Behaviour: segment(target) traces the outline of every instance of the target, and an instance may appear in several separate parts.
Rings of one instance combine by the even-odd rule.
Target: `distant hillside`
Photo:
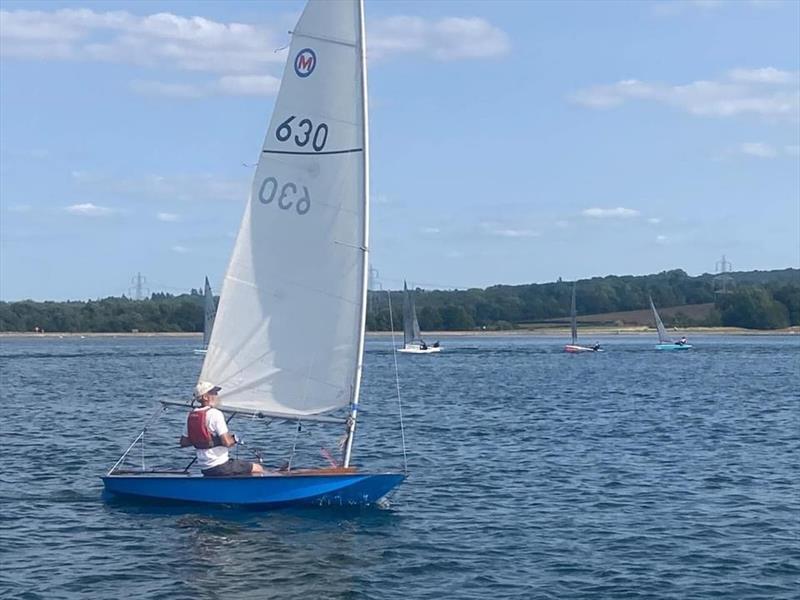
[[[734,280],[736,285],[764,285],[788,283],[796,283],[800,282],[800,269],[787,268],[781,270],[759,271],[761,270],[731,272],[726,274]],[[719,275],[706,273],[698,276],[699,279],[712,280]]]
[[[581,322],[598,323],[649,324],[648,295],[652,295],[666,325],[722,325],[762,329],[772,329],[800,324],[800,269],[730,273],[729,294],[716,294],[714,275],[691,277],[680,269],[644,276],[608,276],[577,281],[577,311]],[[203,328],[203,297],[199,289],[188,294],[174,295],[157,293],[145,300],[138,301],[125,298],[108,298],[91,301],[49,302],[0,302],[0,332],[24,332],[38,330],[54,332],[198,332]],[[529,324],[550,324],[568,318],[572,286],[572,282],[558,281],[552,283],[489,287],[485,289],[416,291],[416,303],[420,325],[425,330],[511,329]],[[390,326],[388,292],[369,292],[367,326],[369,330],[388,330]],[[393,291],[391,298],[395,328],[402,327],[403,292]]]
[[[708,326],[725,325],[758,328],[778,328],[800,323],[800,269],[726,273],[728,294],[717,293],[721,283],[710,273],[691,278],[682,269],[641,276],[606,276],[577,281],[576,301],[578,315],[592,315],[596,318],[618,320],[609,315],[647,310],[650,295],[658,307],[670,307],[661,314],[667,324]],[[509,286],[500,285],[482,289],[443,291],[416,290],[416,304],[420,325],[423,330],[468,330],[474,328],[507,329],[530,324],[550,322],[568,317],[573,282],[558,281],[550,283]],[[371,309],[368,315],[368,329],[373,330],[388,330],[390,326],[388,292],[370,292]],[[402,292],[391,292],[394,324],[401,323]],[[622,316],[623,321],[627,318],[646,322],[646,315]]]
[[[583,315],[578,318],[578,324],[629,326],[654,326],[652,311],[647,308],[639,310],[605,313],[590,315]],[[659,307],[658,311],[663,320],[673,325],[683,325],[707,322],[714,315],[715,303],[704,303],[702,304],[686,305],[671,307]],[[548,320],[554,324],[569,324],[569,317]]]

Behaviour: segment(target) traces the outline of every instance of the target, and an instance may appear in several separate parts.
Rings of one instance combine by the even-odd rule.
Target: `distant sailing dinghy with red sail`
[[[241,414],[256,418],[286,420],[294,424],[312,420],[344,429],[343,455],[329,468],[275,471],[263,475],[205,477],[186,468],[183,472],[123,468],[126,452],[103,479],[107,494],[151,501],[189,502],[266,508],[290,505],[363,505],[377,503],[404,480],[405,472],[369,472],[352,465],[363,361],[367,290],[369,161],[363,0],[309,0],[292,34],[288,58],[246,208],[221,291],[217,314],[199,380],[221,387],[217,407],[228,415]],[[179,403],[188,414],[189,404],[164,401],[164,405]]]
[[[571,343],[564,346],[565,352],[572,353],[601,352],[603,351],[598,342],[591,346],[585,346],[577,344],[577,323],[576,300],[576,284],[573,282],[571,301]]]

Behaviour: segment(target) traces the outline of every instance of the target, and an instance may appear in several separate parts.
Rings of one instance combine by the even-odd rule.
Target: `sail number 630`
[[[298,116],[292,115],[280,124],[275,131],[276,138],[281,142],[285,142],[292,138],[295,144],[300,147],[305,147],[311,142],[312,148],[318,152],[322,150],[327,142],[328,132],[328,125],[325,123],[320,123],[315,126],[309,118],[304,118],[296,124],[296,132],[293,132],[292,123]]]
[[[298,215],[305,215],[310,210],[311,200],[307,186],[302,186],[303,194],[298,199],[298,188],[296,184],[292,182],[287,182],[281,187],[275,177],[267,177],[262,183],[260,187],[258,196],[260,202],[266,205],[272,203],[277,198],[277,206],[284,210],[289,210],[294,206]]]

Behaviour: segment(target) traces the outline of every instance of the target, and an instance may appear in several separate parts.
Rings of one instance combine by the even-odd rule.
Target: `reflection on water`
[[[312,598],[708,598],[792,598],[800,572],[800,489],[797,387],[800,341],[791,338],[693,337],[692,352],[657,353],[650,338],[615,336],[600,340],[606,353],[574,356],[562,352],[563,339],[530,337],[448,338],[440,355],[398,357],[411,473],[385,508],[285,509],[263,512],[215,507],[147,505],[118,500],[103,502],[101,478],[153,413],[158,398],[187,398],[200,368],[194,340],[169,338],[3,339],[0,343],[0,370],[5,398],[14,405],[6,414],[4,437],[12,458],[0,475],[0,528],[6,541],[0,585],[2,597],[51,598]],[[368,341],[361,420],[357,431],[355,461],[374,470],[403,466],[391,347],[384,337]],[[238,417],[230,425],[251,446],[263,449],[267,464],[323,465],[322,447],[337,455],[341,430],[324,425],[291,426]],[[171,409],[147,432],[144,448],[132,451],[128,466],[184,467],[192,452],[176,447],[186,414]]]

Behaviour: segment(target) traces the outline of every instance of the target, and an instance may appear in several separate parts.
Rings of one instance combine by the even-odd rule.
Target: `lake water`
[[[695,349],[685,352],[655,352],[652,338],[615,336],[603,340],[606,353],[574,356],[562,353],[563,339],[527,337],[463,337],[443,339],[444,353],[431,356],[398,356],[410,475],[385,508],[280,510],[263,512],[191,507],[157,507],[101,500],[101,476],[116,460],[157,408],[156,398],[184,398],[196,379],[202,358],[192,354],[196,340],[173,338],[0,339],[0,377],[4,405],[0,530],[0,598],[132,598],[429,599],[454,598],[798,598],[800,576],[800,337],[692,337]],[[370,469],[403,468],[391,343],[382,338],[368,340],[361,418],[354,461]],[[230,425],[250,446],[262,448],[266,464],[322,465],[321,446],[335,452],[341,431],[328,425],[293,426],[241,418]],[[186,415],[176,408],[165,413],[148,434],[143,452],[136,446],[128,465],[185,466],[192,452],[175,446]]]

